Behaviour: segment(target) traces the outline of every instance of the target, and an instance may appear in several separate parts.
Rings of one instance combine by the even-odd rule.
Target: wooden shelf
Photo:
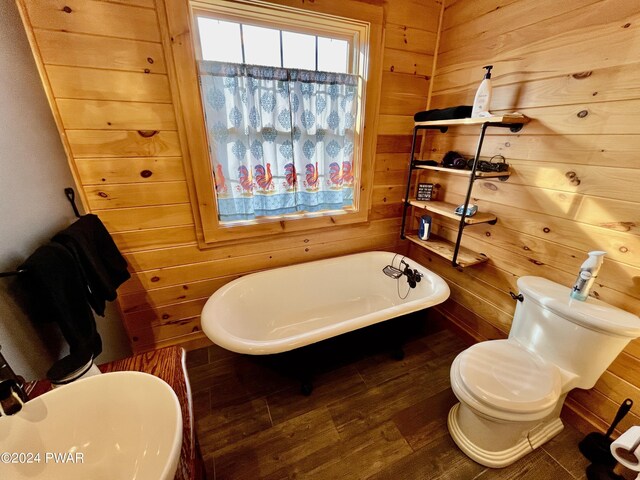
[[[412,197],[409,202],[412,206],[426,210],[455,220],[460,220],[461,216],[454,213],[454,212],[458,205],[441,201],[419,201]],[[477,212],[476,214],[470,217],[465,217],[465,223],[470,225],[484,223],[494,222],[498,219],[495,215],[484,212]]]
[[[472,172],[471,170],[465,170],[449,168],[433,166],[414,166],[415,169],[422,169],[427,170],[440,171],[452,174],[460,175],[470,177]],[[478,178],[482,177],[483,178],[507,177],[511,175],[510,169],[504,172],[484,172],[476,170],[475,176]]]
[[[431,235],[429,240],[425,241],[418,238],[417,235],[407,235],[406,238],[410,241],[434,253],[435,254],[451,261],[453,256],[455,245],[454,243],[437,236]],[[461,267],[467,267],[485,262],[489,259],[486,255],[474,252],[460,245],[456,262]]]
[[[511,124],[515,125],[520,124],[525,124],[529,122],[528,117],[520,114],[507,114],[495,116],[478,118],[469,118],[446,120],[415,122],[415,126],[443,127],[454,126],[493,124]]]
[[[465,217],[464,222],[459,222],[456,242],[451,242],[433,235],[428,241],[422,241],[414,234],[406,235],[408,207],[412,206],[459,221],[461,217],[455,214],[456,205],[445,202],[427,201],[419,201],[415,198],[409,198],[411,189],[413,171],[417,169],[434,171],[468,177],[468,187],[464,205],[468,205],[475,180],[482,178],[498,178],[505,181],[511,174],[510,169],[503,172],[483,172],[477,170],[477,162],[474,170],[445,168],[441,166],[418,165],[415,156],[419,130],[439,130],[444,134],[451,126],[480,126],[479,137],[474,159],[480,160],[482,147],[488,127],[507,128],[514,133],[520,131],[524,124],[528,123],[529,119],[521,114],[512,113],[487,117],[415,122],[414,124],[410,163],[403,212],[401,231],[401,238],[409,240],[417,245],[430,251],[437,255],[449,260],[453,266],[465,267],[484,262],[489,259],[486,255],[474,252],[461,246],[460,242],[463,234],[463,230],[467,225],[483,223],[495,224],[497,217],[493,214],[482,212],[470,217]],[[424,163],[436,163],[434,162],[419,162]]]

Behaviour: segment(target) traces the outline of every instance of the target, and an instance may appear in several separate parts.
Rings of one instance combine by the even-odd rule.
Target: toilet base
[[[456,445],[469,457],[478,463],[491,468],[502,468],[510,465],[542,445],[562,431],[564,425],[559,417],[535,422],[503,422],[479,416],[467,407],[462,407],[460,402],[451,408],[448,417],[448,430]],[[469,437],[475,433],[480,441],[473,442]]]

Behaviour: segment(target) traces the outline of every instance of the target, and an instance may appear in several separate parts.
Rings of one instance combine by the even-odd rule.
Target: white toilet
[[[459,401],[449,412],[448,427],[452,438],[464,453],[477,462],[488,467],[498,468],[507,466],[543,444],[561,431],[563,427],[559,415],[566,396],[572,388],[591,389],[600,376],[631,340],[640,336],[640,319],[634,315],[590,297],[586,302],[569,299],[570,289],[543,278],[530,276],[520,278],[517,283],[523,298],[517,304],[511,329],[508,339],[481,342],[460,353],[453,362],[450,373],[452,389]]]

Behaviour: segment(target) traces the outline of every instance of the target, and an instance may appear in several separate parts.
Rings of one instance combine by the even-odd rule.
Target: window
[[[268,66],[342,73],[350,73],[349,64],[350,42],[342,39],[325,37],[273,28],[259,27],[251,25],[226,21],[196,14],[202,60],[224,62],[250,64]]]
[[[363,21],[296,9],[276,4],[225,0],[193,0],[189,14],[193,33],[191,50],[183,44],[174,48],[179,83],[199,216],[205,243],[366,221],[368,217],[372,171],[362,167],[373,163],[372,152],[375,141],[373,129],[364,130],[364,116],[370,109],[375,120],[375,103],[366,101],[365,89],[373,77],[379,83],[379,74],[370,76],[370,23]],[[164,0],[178,6],[178,1]],[[381,45],[378,37],[376,53]],[[167,10],[175,14],[176,7]]]
[[[209,12],[196,13],[200,54],[198,65],[202,103],[204,109],[220,224],[246,223],[258,220],[278,220],[287,215],[307,215],[348,213],[356,208],[354,165],[356,119],[360,116],[358,106],[359,78],[352,70],[349,59],[354,41],[343,37],[331,37],[274,27],[269,23],[258,25],[250,18],[239,23]]]

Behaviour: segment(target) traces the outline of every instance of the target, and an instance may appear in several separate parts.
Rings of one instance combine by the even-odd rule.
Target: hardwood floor
[[[580,454],[576,445],[583,435],[569,425],[553,440],[512,466],[499,470],[489,469],[472,461],[457,448],[449,436],[446,425],[447,412],[457,401],[450,388],[449,371],[452,360],[467,345],[448,330],[433,331],[417,314],[375,328],[353,333],[306,349],[300,354],[257,357],[238,355],[214,346],[188,353],[188,366],[194,402],[195,422],[210,480],[291,479],[361,479],[420,480],[424,479],[471,480],[497,480],[518,479],[529,480],[584,479],[587,462]],[[310,397],[302,396],[296,378],[302,371],[301,364],[314,369],[314,390]],[[388,339],[396,335],[400,327],[405,338],[405,359],[396,361],[389,353]]]

